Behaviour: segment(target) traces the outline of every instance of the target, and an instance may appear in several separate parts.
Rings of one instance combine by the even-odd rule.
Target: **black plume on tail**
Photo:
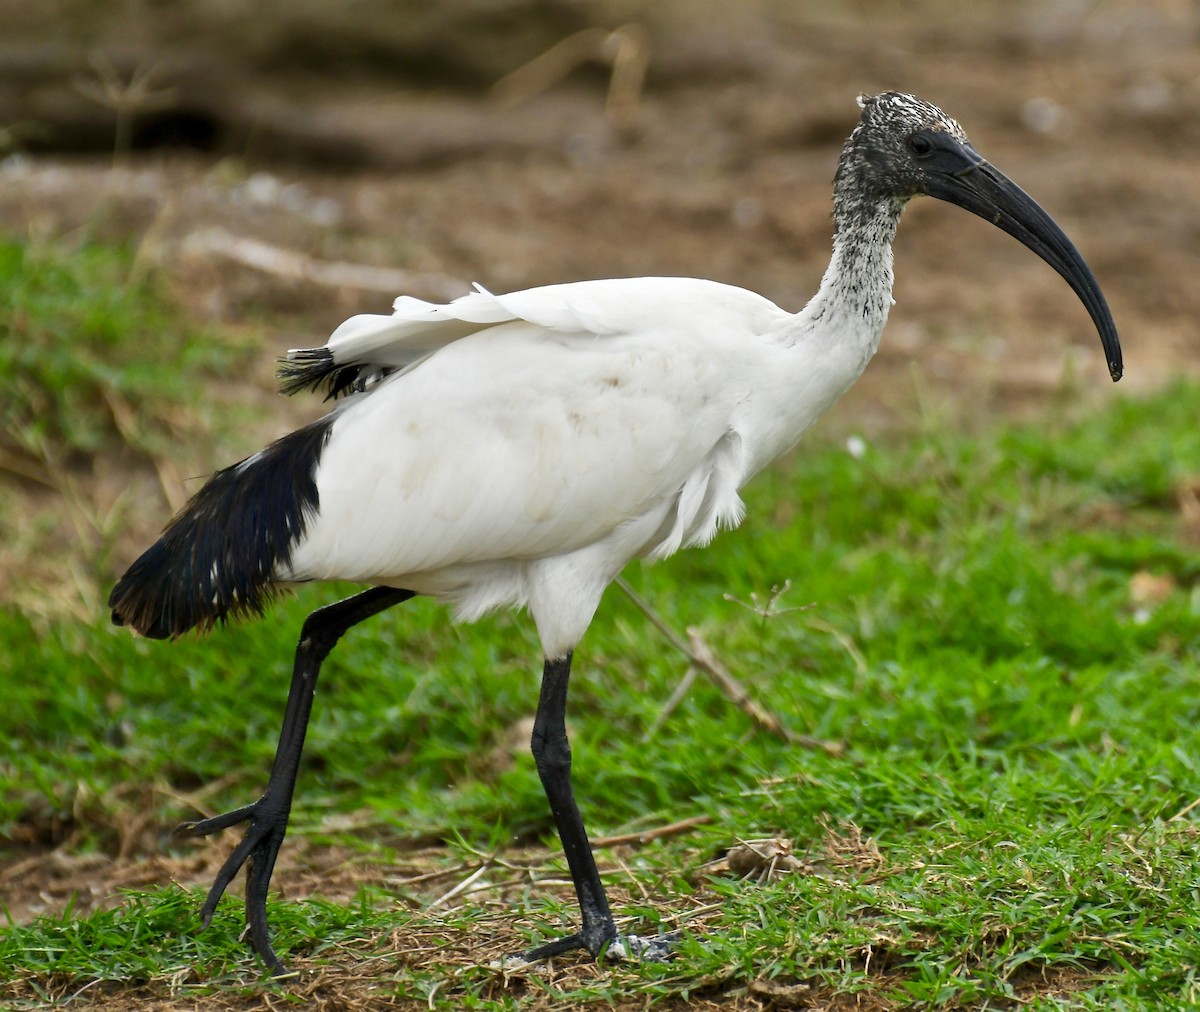
[[[304,391],[325,392],[327,401],[367,390],[370,386],[395,371],[393,367],[376,363],[354,362],[337,364],[331,351],[326,347],[314,349],[292,349],[286,358],[279,360],[276,372],[280,393],[291,396]]]
[[[119,580],[108,599],[114,624],[130,626],[151,639],[177,636],[193,628],[205,630],[229,618],[261,614],[278,590],[272,576],[278,565],[288,565],[293,548],[320,509],[315,473],[334,418],[327,416],[284,437],[240,463],[216,472],[170,523],[157,542],[142,554]]]

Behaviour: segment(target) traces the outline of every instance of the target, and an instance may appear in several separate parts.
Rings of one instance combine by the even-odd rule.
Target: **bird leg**
[[[531,747],[541,781],[553,814],[561,843],[575,887],[583,918],[582,931],[537,947],[524,955],[527,960],[538,960],[578,948],[586,948],[594,957],[617,939],[617,931],[574,795],[570,779],[571,753],[565,725],[565,715],[571,656],[570,652],[565,657],[545,660],[541,689],[532,735]]]
[[[570,776],[571,753],[565,725],[565,715],[571,656],[570,652],[564,657],[546,660],[531,744],[539,775],[552,811],[580,905],[583,923],[581,931],[534,948],[523,955],[523,960],[536,961],[582,947],[595,957],[605,952],[614,957],[629,956],[661,959],[667,955],[669,945],[665,939],[642,939],[632,935],[619,937],[573,792]]]
[[[244,822],[248,824],[244,837],[221,867],[201,909],[202,927],[208,927],[222,894],[242,866],[248,861],[245,906],[251,945],[275,977],[289,972],[272,949],[266,911],[266,899],[274,865],[286,831],[303,746],[320,666],[341,636],[352,626],[415,595],[410,591],[377,586],[355,596],[316,610],[306,618],[296,649],[293,675],[273,766],[266,790],[256,802],[208,819],[184,823],[175,831],[194,836],[205,836]]]
[[[537,947],[524,955],[527,960],[541,959],[578,948],[586,948],[594,957],[617,939],[617,931],[574,795],[570,779],[571,753],[565,725],[565,715],[571,656],[569,652],[565,657],[545,660],[540,696],[532,734],[531,747],[539,775],[550,806],[575,887],[583,918],[582,931]]]

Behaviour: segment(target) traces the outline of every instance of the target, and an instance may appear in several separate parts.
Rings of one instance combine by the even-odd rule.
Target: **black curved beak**
[[[1113,382],[1119,380],[1123,372],[1123,359],[1118,335],[1104,296],[1093,274],[1076,247],[1049,215],[1023,190],[983,158],[968,144],[963,144],[943,132],[939,137],[925,177],[925,193],[957,205],[989,221],[1017,239],[1055,269],[1069,284],[1084,304],[1098,330]]]

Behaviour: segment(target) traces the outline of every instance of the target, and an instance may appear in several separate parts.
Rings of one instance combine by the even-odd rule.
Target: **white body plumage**
[[[402,297],[393,316],[356,316],[339,327],[326,346],[336,362],[365,362],[398,370],[339,403],[315,476],[320,506],[276,580],[287,581],[337,579],[400,586],[450,602],[461,619],[473,619],[493,608],[513,604],[530,607],[547,656],[558,656],[573,648],[590,621],[604,589],[632,557],[665,558],[683,546],[708,543],[720,528],[737,526],[744,512],[737,491],[763,465],[788,448],[862,371],[878,343],[886,313],[829,314],[829,291],[797,316],[742,288],[686,278],[641,278],[556,285],[497,297],[480,289],[444,307]],[[825,322],[818,332],[807,319],[824,305]],[[831,314],[847,332],[830,335]],[[872,288],[890,284],[890,270]]]

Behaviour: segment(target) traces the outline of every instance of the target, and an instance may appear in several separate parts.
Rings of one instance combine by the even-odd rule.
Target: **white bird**
[[[1054,267],[1079,295],[1099,331],[1111,377],[1119,380],[1123,363],[1116,329],[1095,278],[1072,243],[1036,203],[975,151],[960,126],[936,107],[903,93],[860,98],[862,117],[843,147],[835,178],[833,256],[817,293],[798,315],[750,291],[710,281],[666,277],[576,282],[495,296],[481,288],[444,306],[401,296],[392,316],[358,315],[339,326],[323,349],[290,351],[280,371],[284,392],[323,388],[337,401],[328,415],[213,476],[118,582],[109,599],[114,621],[160,639],[262,611],[282,586],[316,580],[356,580],[372,588],[314,612],[303,625],[276,759],[263,797],[243,808],[180,827],[198,836],[246,822],[245,835],[216,878],[201,914],[207,925],[226,886],[248,859],[246,910],[252,945],[274,973],[285,972],[271,945],[264,900],[286,828],[319,667],[338,638],[351,626],[419,593],[446,602],[466,621],[502,606],[526,606],[540,634],[545,666],[531,745],[582,909],[582,930],[526,953],[533,960],[581,947],[593,956],[647,953],[646,941],[619,937],[572,791],[564,712],[571,658],[608,584],[635,558],[662,559],[741,523],[739,490],[750,477],[789,448],[859,376],[877,349],[892,301],[892,241],[907,200],[923,193],[957,204],[1009,232]]]

